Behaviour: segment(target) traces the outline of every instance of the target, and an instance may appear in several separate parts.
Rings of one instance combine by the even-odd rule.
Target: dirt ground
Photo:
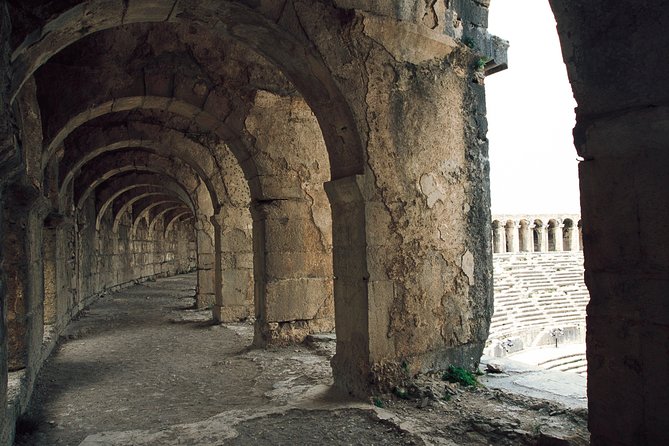
[[[335,346],[326,336],[306,345],[263,350],[251,348],[253,324],[212,325],[209,312],[192,310],[195,276],[190,274],[140,284],[97,300],[72,326],[51,358],[46,363],[37,382],[30,411],[18,422],[16,445],[296,445],[583,445],[588,443],[585,413],[542,401],[506,394],[479,386],[473,389],[446,384],[437,377],[418,376],[406,399],[384,394],[366,401],[353,401],[334,393],[329,362]]]

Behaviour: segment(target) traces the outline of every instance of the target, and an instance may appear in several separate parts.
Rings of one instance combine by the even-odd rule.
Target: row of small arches
[[[546,223],[541,219],[522,218],[517,220],[510,219],[506,220],[494,219],[492,225],[493,253],[534,252],[565,251],[579,251],[583,249],[581,220],[570,218],[549,218]]]

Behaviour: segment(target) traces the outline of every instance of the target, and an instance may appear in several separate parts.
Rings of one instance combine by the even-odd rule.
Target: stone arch
[[[330,126],[345,134],[339,139],[326,135],[328,150],[346,144],[348,131],[366,143],[357,163],[347,163],[344,156],[329,163],[332,174],[328,194],[336,204],[337,226],[341,229],[338,250],[340,303],[350,317],[337,342],[354,347],[336,357],[337,384],[357,394],[365,393],[371,377],[398,372],[403,355],[411,362],[410,371],[425,370],[451,359],[471,366],[476,359],[485,323],[491,317],[489,285],[478,278],[489,272],[490,239],[470,229],[478,216],[489,222],[485,187],[485,141],[464,118],[464,109],[449,102],[446,85],[455,87],[454,99],[483,123],[484,115],[478,111],[483,92],[479,84],[471,85],[473,53],[462,45],[437,31],[411,29],[413,24],[393,24],[386,33],[384,19],[335,8],[332,2],[295,2],[295,16],[281,17],[276,26],[297,29],[301,39],[312,41],[304,54],[320,53],[314,62],[307,56],[305,65],[287,70],[289,79],[330,77],[330,69],[337,71],[337,80],[343,80],[356,115],[353,123],[361,126],[359,134],[353,126]],[[458,299],[462,315],[471,312],[462,324],[453,323],[443,309],[443,302]],[[391,46],[407,36],[417,43],[427,37],[429,44],[410,55]],[[231,25],[241,40],[252,39],[262,28],[245,29],[249,16]],[[281,55],[289,56],[302,48],[291,46],[291,42],[260,36],[261,41],[280,46]],[[51,36],[38,32],[57,51],[63,46],[49,39],[60,36],[60,27],[53,25]],[[461,178],[465,186],[455,194],[444,194],[453,178]],[[329,86],[314,82],[311,95],[325,99]],[[352,38],[342,41],[327,38],[329,31],[336,35],[342,25]],[[344,241],[345,231],[357,231],[354,245]],[[325,119],[339,120],[339,113],[316,115],[323,125]],[[406,274],[397,275],[390,271],[393,264],[405,267]],[[411,327],[403,322],[412,318],[426,320]],[[409,131],[395,132],[397,128],[408,129],[418,122],[422,125]],[[313,108],[317,108],[307,92],[302,95]],[[445,64],[455,63],[457,70],[444,70]],[[467,159],[480,159],[481,163],[468,166]],[[311,14],[297,15],[312,6]],[[362,91],[369,92],[364,99],[357,98]],[[129,106],[118,100],[118,107]],[[133,8],[141,1],[128,3]],[[375,30],[376,36],[363,33]],[[273,2],[261,3],[263,9]],[[70,17],[59,17],[65,23]]]
[[[166,193],[143,193],[128,199],[122,205],[115,213],[112,229],[113,233],[118,233],[118,226],[123,215],[132,210],[131,229],[131,235],[134,235],[138,220],[147,218],[147,213],[153,206],[164,203],[179,203],[188,209],[186,204],[177,196]]]
[[[158,213],[166,207],[169,209],[176,207],[180,207],[184,209],[188,209],[186,205],[181,201],[170,196],[163,196],[165,197],[152,200],[148,200],[144,202],[138,202],[138,209],[133,209],[133,212],[136,213],[132,226],[131,233],[135,235],[138,223],[141,220],[147,220],[147,230],[150,235],[152,232],[152,228],[155,223],[155,219],[151,218],[152,211],[157,211]]]
[[[126,139],[116,140],[109,134],[96,135],[87,128],[87,133],[90,138],[85,141],[85,147],[89,148],[87,153],[81,156],[74,162],[74,156],[69,156],[70,149],[64,151],[66,155],[61,162],[61,192],[67,189],[68,185],[84,165],[96,157],[111,152],[116,152],[122,155],[133,149],[138,152],[143,151],[166,157],[176,157],[182,160],[196,171],[211,193],[215,209],[222,204],[231,201],[244,201],[243,189],[237,194],[237,189],[226,187],[225,180],[216,162],[206,158],[208,152],[202,146],[182,137],[176,142],[173,137],[180,134],[166,130],[159,132],[162,137],[158,142],[146,139]],[[98,144],[94,145],[93,136],[99,136]],[[237,195],[230,200],[229,196],[230,192]],[[225,173],[230,175],[235,172]]]
[[[221,206],[228,207],[227,214],[233,217],[228,223],[229,227],[243,228],[247,220],[249,196],[248,186],[237,160],[224,144],[213,146],[210,140],[196,141],[186,136],[189,129],[170,128],[154,122],[157,116],[153,115],[145,122],[140,120],[126,121],[122,124],[109,124],[99,119],[90,121],[70,134],[65,141],[65,155],[60,164],[68,167],[69,161],[78,160],[76,164],[67,170],[60,169],[65,174],[62,189],[67,189],[68,183],[81,168],[90,160],[111,152],[126,153],[132,148],[138,152],[144,151],[157,155],[177,158],[185,161],[206,182],[207,190],[212,191],[213,214],[220,213]],[[180,115],[166,112],[157,118],[172,119]],[[220,253],[215,252],[215,262],[221,262]],[[216,290],[221,289],[221,284],[217,282],[214,286]],[[200,242],[199,248],[205,249]],[[202,277],[202,280],[214,279]],[[235,290],[228,290],[228,295]],[[204,223],[205,228],[210,223]],[[202,302],[201,306],[208,306]]]
[[[182,210],[184,211],[179,210],[179,211],[167,214],[164,218],[166,222],[165,227],[165,234],[168,234],[176,223],[181,220],[186,221],[195,217],[192,212],[188,210]]]
[[[173,202],[167,206],[163,206],[159,209],[153,212],[153,217],[150,216],[149,221],[149,233],[155,233],[158,222],[162,220],[164,222],[163,229],[163,234],[165,233],[168,222],[165,222],[165,217],[172,212],[176,212],[179,217],[181,217],[189,215],[194,216],[192,212],[188,207],[184,206],[183,202]],[[170,222],[173,220],[172,216]]]
[[[147,0],[139,0],[130,5],[135,14],[128,10],[122,15],[123,8],[120,0],[114,9],[100,0],[80,4],[61,14],[37,32],[40,38],[26,38],[13,53],[13,73],[12,98],[17,93],[28,77],[55,54],[80,39],[93,33],[131,23],[154,22],[181,22],[221,33],[241,42],[268,59],[283,72],[296,86],[313,109],[321,126],[331,159],[333,178],[341,177],[362,172],[362,148],[352,113],[330,72],[315,48],[289,30],[283,28],[267,17],[275,13],[260,4],[257,9],[226,1],[212,4],[189,5],[187,11],[177,4],[174,9],[158,7]],[[322,29],[331,42],[340,39],[336,31]],[[304,67],[310,67],[308,75],[304,71]],[[336,11],[323,10],[333,15]],[[297,32],[306,31],[302,26]],[[258,33],[259,28],[265,31]]]
[[[246,126],[262,120],[262,113],[253,114],[254,110],[281,110],[292,124],[313,113],[311,104],[296,96],[276,94],[256,87],[253,97],[245,97],[225,84],[209,84],[203,70],[197,68],[187,76],[178,73],[168,79],[150,70],[137,70],[138,80],[126,81],[127,73],[122,73],[116,77],[101,70],[99,76],[90,76],[96,80],[104,78],[103,88],[93,81],[82,84],[77,92],[82,101],[74,100],[67,103],[57,100],[46,117],[47,151],[44,158],[65,142],[74,131],[84,123],[110,114],[139,109],[164,110],[187,119],[231,146],[249,181],[251,194],[257,201],[252,209],[257,210],[255,222],[258,240],[269,240],[260,233],[269,231],[277,238],[282,231],[273,231],[267,226],[282,223],[289,214],[293,216],[289,224],[298,226],[302,232],[314,228],[321,235],[311,238],[312,248],[301,246],[288,247],[285,239],[282,243],[258,245],[254,262],[259,291],[257,295],[260,302],[270,302],[272,292],[282,294],[286,284],[292,281],[300,290],[298,295],[325,296],[324,302],[315,305],[292,307],[289,311],[271,312],[266,304],[259,304],[256,319],[264,328],[261,343],[266,338],[279,338],[284,335],[268,328],[272,324],[296,320],[319,319],[323,330],[326,319],[330,318],[332,299],[332,273],[326,271],[331,263],[331,237],[323,232],[331,232],[330,225],[323,225],[324,217],[330,218],[327,199],[321,187],[319,191],[304,191],[300,168],[287,173],[292,168],[287,156],[296,153],[299,141],[288,141],[290,149],[275,158],[273,152],[268,154],[268,142],[264,141],[264,153],[257,146],[262,144],[263,132],[254,133]],[[307,279],[298,279],[295,270],[288,277],[276,277],[270,266],[279,265],[270,258],[282,255],[304,255],[305,252],[320,253],[324,260],[295,263]],[[238,231],[216,218],[217,229],[233,237]],[[328,155],[326,144],[312,144],[310,158],[317,149]],[[42,67],[40,76],[54,75],[52,66],[47,64]],[[319,139],[323,140],[323,131],[317,120],[313,118]],[[316,160],[316,165],[331,167],[326,155],[326,161]],[[225,237],[220,237],[220,249],[228,249]],[[331,178],[328,176],[314,180],[321,183]],[[263,125],[273,128],[278,127],[264,120]],[[162,81],[167,80],[170,87],[165,90]],[[305,157],[298,158],[297,163],[305,164]],[[229,220],[230,212],[221,210]],[[291,336],[292,329],[288,329],[286,336]],[[305,307],[309,317],[302,314]],[[270,322],[265,316],[272,315]],[[260,211],[264,206],[268,212]]]
[[[190,119],[199,124],[205,122],[216,123],[213,133],[227,141],[232,141],[229,145],[235,155],[243,160],[247,160],[251,157],[240,142],[240,138],[227,126],[202,109],[198,109],[192,104],[169,97],[156,97],[136,96],[116,99],[96,106],[92,105],[74,116],[67,122],[54,138],[47,143],[43,158],[43,163],[47,163],[64,140],[73,130],[89,120],[102,116],[111,112],[126,111],[141,108],[167,110],[176,114]],[[252,164],[247,163],[240,164],[246,176],[252,178],[257,176]]]
[[[143,183],[120,186],[118,182],[108,183],[108,187],[103,190],[100,194],[97,205],[96,210],[97,217],[96,222],[96,229],[100,230],[100,220],[105,213],[117,199],[122,202],[127,202],[131,197],[135,197],[138,194],[152,194],[156,195],[170,192],[181,199],[181,201],[187,204],[189,209],[194,213],[195,204],[190,201],[191,197],[176,183],[172,181],[159,181],[153,184],[149,183]],[[128,196],[120,197],[125,194]],[[161,180],[165,177],[160,177]]]
[[[74,196],[77,207],[81,207],[88,196],[98,187],[107,181],[112,181],[130,173],[145,174],[149,172],[167,177],[172,181],[180,184],[190,196],[190,202],[198,205],[193,214],[198,216],[198,223],[195,227],[197,244],[198,280],[198,290],[196,298],[199,307],[207,307],[213,304],[215,291],[218,287],[214,281],[213,273],[215,260],[214,249],[214,229],[210,222],[213,209],[210,195],[197,175],[189,167],[175,159],[168,160],[153,154],[145,154],[143,161],[135,158],[130,160],[114,157],[112,152],[97,157],[88,164],[95,163],[90,169],[85,169],[75,181],[75,187]],[[176,172],[181,172],[178,178],[174,176]]]
[[[276,176],[266,175],[263,177],[268,179],[266,180],[260,180],[260,177],[257,175],[252,178],[251,185],[255,184],[257,185],[256,190],[262,191],[257,193],[270,199],[283,199],[286,197],[285,193],[289,190],[276,182]],[[313,277],[313,273],[309,273],[309,277],[312,277],[310,280],[316,286],[324,286],[322,285],[316,285],[317,281]],[[308,222],[313,221],[313,218],[302,218],[302,222]],[[323,294],[326,296],[331,296],[331,293],[324,292],[326,293],[310,293],[313,295]],[[324,272],[319,273],[324,277],[330,277],[331,275]],[[325,195],[321,192],[321,201],[326,202]],[[309,311],[321,311],[317,308],[310,308]],[[324,282],[331,281],[331,279],[325,279],[325,278],[321,280]],[[123,103],[123,101],[116,100],[115,104]],[[289,198],[293,199],[298,197],[293,196],[289,196]],[[291,320],[295,320],[300,318],[292,317]],[[159,103],[163,103],[157,100],[154,104]],[[309,206],[309,204],[305,202],[304,206]],[[116,110],[118,111],[121,106],[119,105]],[[179,109],[183,111],[184,107],[181,107]],[[286,336],[292,336],[289,332]],[[303,336],[303,334],[298,334],[299,336]],[[97,111],[93,113],[97,115]],[[331,299],[332,298],[325,298],[331,300]],[[298,186],[301,183],[297,183]],[[278,188],[275,186],[281,186]],[[78,120],[78,118],[74,120]],[[119,150],[121,149],[119,146]],[[312,198],[308,198],[311,200]],[[127,168],[131,169],[130,167]]]
[[[101,156],[92,161],[77,179],[74,185],[74,203],[78,208],[93,192],[103,182],[115,176],[129,172],[149,172],[160,173],[177,182],[192,196],[191,202],[198,205],[201,211],[211,213],[213,212],[213,204],[211,200],[211,194],[206,188],[198,175],[183,163],[153,154],[144,152],[142,157],[134,153],[132,158],[126,159],[117,157],[112,154]]]

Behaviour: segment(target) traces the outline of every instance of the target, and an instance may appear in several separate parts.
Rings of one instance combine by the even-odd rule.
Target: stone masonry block
[[[267,283],[264,288],[266,312],[265,320],[269,322],[277,322],[313,319],[327,297],[332,294],[332,287],[331,282],[323,279],[291,279]]]

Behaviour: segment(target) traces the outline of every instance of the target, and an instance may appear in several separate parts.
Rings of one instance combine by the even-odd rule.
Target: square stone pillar
[[[309,201],[298,199],[277,199],[253,203],[253,229],[256,327],[255,343],[261,345],[272,343],[302,342],[309,333],[328,331],[333,329],[332,259],[326,236],[314,222]]]
[[[44,315],[44,325],[55,325],[58,318],[58,275],[57,252],[57,227],[45,225],[43,236],[43,245],[42,249],[43,263],[44,297],[43,307]]]
[[[59,287],[56,294],[57,298],[57,326],[62,327],[68,323],[76,305],[77,262],[76,261],[76,241],[75,224],[73,218],[69,217],[58,229],[57,234],[57,271]]]
[[[472,368],[479,362],[488,331],[492,308],[492,248],[484,90],[475,67],[477,55],[438,32],[413,33],[401,23],[380,23],[377,17],[362,15],[364,34],[373,38],[363,62],[368,75],[362,96],[357,92],[350,102],[358,117],[365,162],[355,172],[361,175],[339,177],[325,184],[333,212],[333,236],[337,353],[332,363],[336,386],[356,395],[365,395],[372,391],[391,391],[394,386],[405,385],[414,373],[443,369],[451,365]],[[407,46],[412,41],[420,51],[394,51]]]
[[[326,183],[325,188],[332,210],[332,221],[335,321],[337,340],[336,353],[332,361],[334,379],[337,387],[357,395],[363,395],[369,390],[372,364],[371,354],[372,342],[370,330],[370,277],[367,258],[367,212],[366,201],[362,194],[362,176],[352,176]]]
[[[458,257],[459,265],[452,267],[442,259],[448,252],[422,251],[412,244],[405,243],[398,235],[382,198],[367,177],[361,175],[343,178],[325,184],[333,215],[333,254],[337,350],[332,362],[335,386],[352,394],[361,396],[375,390],[388,391],[397,385],[402,385],[414,372],[445,368],[450,364],[470,367],[479,361],[490,309],[481,308],[487,319],[475,322],[463,320],[471,315],[468,291],[474,282],[474,260],[470,252]],[[484,253],[490,257],[489,239]],[[451,288],[450,280],[455,280],[455,288]]]
[[[19,370],[30,366],[33,355],[39,355],[43,337],[43,292],[42,237],[43,222],[47,212],[47,203],[34,195],[36,191],[19,185],[7,191],[8,196],[3,203],[2,242],[2,263],[5,281],[4,290],[7,301],[6,313],[7,317],[7,346],[8,360],[7,367],[9,371]]]
[[[245,208],[225,208],[211,219],[215,230],[215,269],[216,301],[213,311],[214,321],[219,322],[231,322],[243,320],[254,314],[253,289],[253,244],[251,234],[249,211]]]
[[[197,250],[197,269],[196,304],[196,308],[208,308],[213,307],[216,301],[215,280],[215,257],[214,250],[215,240],[214,229],[212,225],[205,216],[198,216],[195,226]]]
[[[587,311],[587,345],[589,426],[592,445],[669,445],[669,385],[669,232],[666,225],[669,220],[669,106],[631,110],[592,122],[588,128],[585,144],[580,154],[587,160],[579,164],[586,283],[591,294]]]

